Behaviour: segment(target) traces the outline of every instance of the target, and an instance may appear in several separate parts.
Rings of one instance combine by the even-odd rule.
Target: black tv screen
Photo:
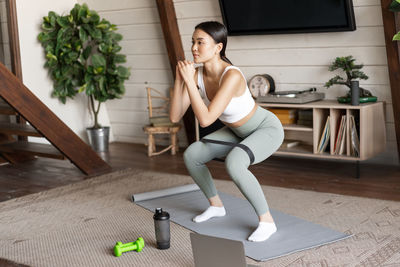
[[[223,20],[229,35],[273,34],[284,33],[298,33],[319,32],[342,31],[354,31],[356,28],[352,0],[252,0],[219,0]]]

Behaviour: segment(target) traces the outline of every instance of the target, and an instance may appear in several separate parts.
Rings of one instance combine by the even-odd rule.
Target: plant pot
[[[373,96],[369,97],[360,97],[359,99],[359,103],[375,102],[377,101],[377,97]],[[339,103],[346,104],[350,104],[351,102],[351,97],[345,96],[341,96],[343,97],[338,97],[337,100]]]
[[[100,152],[103,152],[108,151],[109,135],[109,133],[110,127],[102,127],[100,128],[88,128],[86,129],[87,131],[89,142],[94,151]]]

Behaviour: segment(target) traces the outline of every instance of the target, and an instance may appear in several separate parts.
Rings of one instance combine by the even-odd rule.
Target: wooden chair
[[[166,96],[162,93],[154,88],[146,87],[147,93],[148,106],[149,116],[149,120],[150,124],[143,127],[144,132],[148,135],[148,155],[149,157],[161,154],[171,149],[171,154],[175,155],[178,150],[179,150],[177,134],[181,127],[181,125],[177,123],[172,123],[169,118],[169,106],[170,98]],[[162,150],[157,152],[156,149],[155,139],[154,134],[170,134],[170,145]],[[171,97],[172,95],[172,87],[169,90]],[[157,106],[153,106],[153,100],[154,102]],[[156,104],[154,100],[157,100],[158,100]]]

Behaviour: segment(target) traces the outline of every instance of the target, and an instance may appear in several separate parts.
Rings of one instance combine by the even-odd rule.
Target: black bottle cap
[[[153,217],[154,219],[159,220],[168,220],[170,217],[169,213],[165,211],[162,210],[162,208],[156,208],[155,213]]]

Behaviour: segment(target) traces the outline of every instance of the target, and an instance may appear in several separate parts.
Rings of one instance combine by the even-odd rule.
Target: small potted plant
[[[76,4],[69,14],[61,16],[51,10],[43,19],[42,32],[37,36],[45,51],[46,61],[45,65],[54,83],[52,95],[65,104],[68,98],[72,98],[79,93],[85,93],[89,99],[89,109],[94,119],[93,127],[87,128],[90,143],[96,151],[108,151],[108,143],[109,127],[102,127],[98,120],[98,116],[101,104],[110,99],[121,98],[125,91],[124,83],[130,76],[130,70],[120,64],[126,62],[126,56],[119,53],[121,49],[118,42],[122,40],[122,35],[115,32],[117,27],[106,20],[100,18],[96,11],[90,10],[86,4],[81,5]]]
[[[328,88],[335,84],[344,85],[350,89],[346,95],[337,98],[338,102],[343,103],[351,103],[351,95],[352,81],[358,80],[360,79],[367,80],[368,76],[364,74],[361,70],[363,68],[363,64],[355,64],[355,60],[352,55],[344,57],[336,57],[335,61],[329,66],[329,71],[334,71],[340,68],[346,75],[346,79],[342,78],[341,76],[337,75],[326,82],[324,86]],[[377,101],[377,97],[373,96],[370,91],[359,87],[359,103],[369,102],[373,102]]]

